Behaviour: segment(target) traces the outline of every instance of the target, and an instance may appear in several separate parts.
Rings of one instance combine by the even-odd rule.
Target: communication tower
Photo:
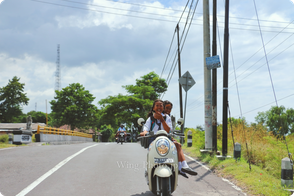
[[[60,91],[60,86],[61,88],[60,81],[60,46],[58,43],[57,48],[57,58],[56,65],[55,80],[55,90]]]

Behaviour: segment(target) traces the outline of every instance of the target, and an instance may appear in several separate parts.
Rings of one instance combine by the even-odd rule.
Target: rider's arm
[[[168,134],[169,132],[171,129],[171,128],[170,124],[167,123],[164,119],[164,118],[161,113],[156,112],[154,115],[155,118],[159,120],[160,120],[161,123],[164,129]],[[166,115],[166,119],[168,119],[168,115]]]
[[[169,131],[171,131],[172,130],[172,122],[170,116],[166,115],[166,120],[165,120],[166,125],[169,127],[169,131],[167,131],[169,133]],[[162,123],[163,124],[163,123]],[[164,126],[164,125],[163,126]],[[166,130],[166,129],[165,129]]]
[[[150,125],[151,127],[151,118],[150,117],[146,120],[146,124],[145,122],[143,129],[143,132],[140,133],[141,136],[145,136],[146,134],[147,133],[148,133],[151,128]]]
[[[170,127],[164,119],[162,120],[164,121],[160,120],[162,125],[163,125],[164,130],[165,130],[168,134],[171,129]]]

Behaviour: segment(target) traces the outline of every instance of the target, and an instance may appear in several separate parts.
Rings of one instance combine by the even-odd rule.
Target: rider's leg
[[[185,157],[183,151],[181,147],[181,144],[175,140],[174,139],[174,143],[177,149],[178,157],[178,161],[182,163],[180,164],[179,165],[179,171],[185,172],[190,174],[191,175],[197,175],[197,172],[196,172],[188,166],[187,161],[186,163]]]
[[[186,160],[185,159],[184,155],[181,149],[181,144],[179,143],[175,140],[173,140],[174,143],[177,149],[178,157],[178,162],[179,160],[178,165],[179,174],[186,178],[188,178],[188,177],[185,172],[181,171],[182,167],[182,161]]]

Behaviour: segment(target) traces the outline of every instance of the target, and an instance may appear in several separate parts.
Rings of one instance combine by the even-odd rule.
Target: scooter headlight
[[[166,139],[159,139],[158,141],[157,139],[156,145],[156,149],[159,155],[160,154],[161,156],[165,156],[169,151],[170,147],[169,141]]]

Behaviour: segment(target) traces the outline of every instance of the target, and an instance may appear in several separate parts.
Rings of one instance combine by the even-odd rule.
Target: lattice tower
[[[60,46],[58,43],[57,48],[57,58],[56,65],[55,80],[55,90],[61,91],[60,90],[60,86],[61,88],[60,81]]]

